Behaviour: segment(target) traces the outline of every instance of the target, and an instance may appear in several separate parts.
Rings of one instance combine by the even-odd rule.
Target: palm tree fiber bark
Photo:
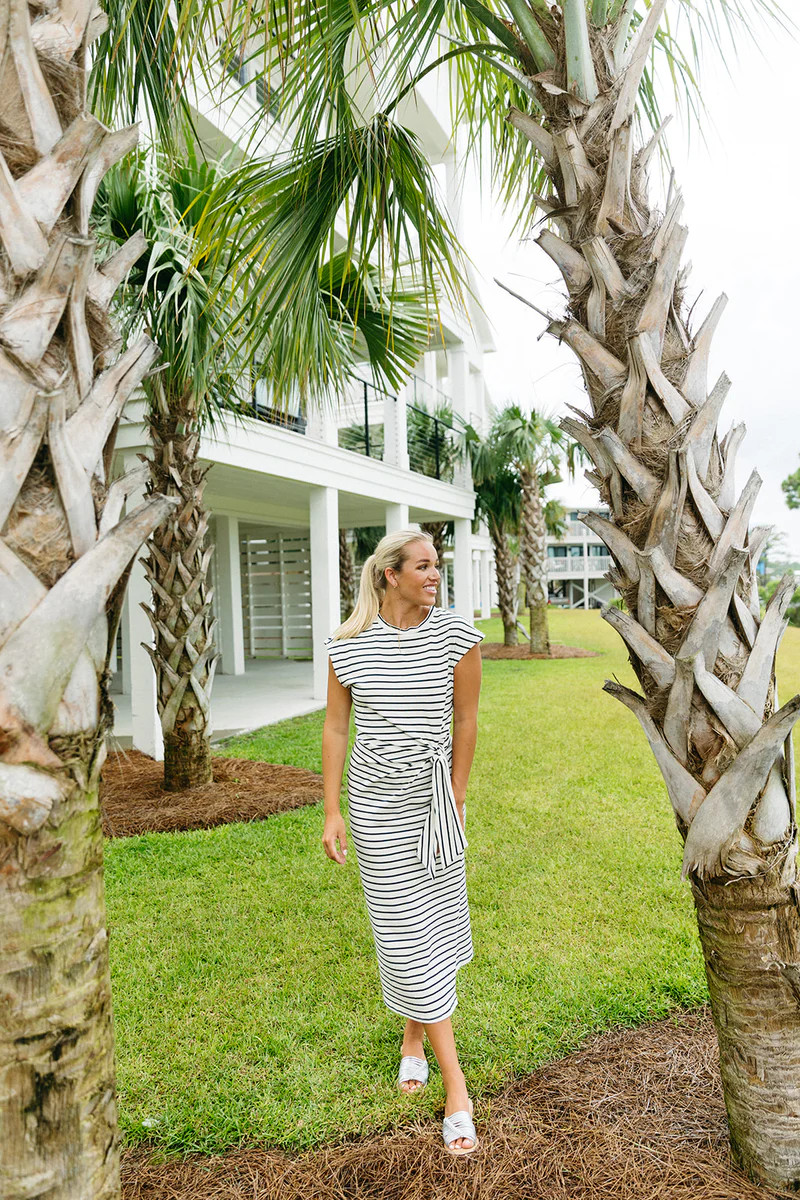
[[[164,789],[178,791],[210,783],[213,775],[210,742],[210,696],[218,655],[214,641],[215,621],[212,614],[213,591],[207,580],[213,548],[208,542],[209,513],[202,499],[207,468],[197,461],[199,442],[192,395],[167,396],[155,377],[149,422],[153,450],[150,489],[179,499],[178,508],[151,536],[145,566],[153,597],[152,610],[147,610],[154,632],[154,647],[149,650],[157,676],[157,700],[164,740]]]
[[[532,654],[550,654],[547,604],[548,600],[547,577],[546,525],[538,481],[533,473],[522,471],[521,475],[522,493],[522,529],[525,549],[523,559],[525,565],[527,602],[529,609],[530,650]]]
[[[101,1199],[117,1196],[118,1148],[110,982],[103,883],[103,853],[97,782],[85,789],[74,781],[55,819],[27,838],[11,830],[0,834],[0,859],[6,896],[0,928],[0,989],[4,996],[0,1056],[0,1127],[3,1141],[0,1157],[0,1195],[6,1200],[46,1197],[50,1200],[72,1200],[77,1196]],[[69,747],[79,774],[90,762],[91,745]]]
[[[150,339],[142,337],[122,353],[107,314],[117,275],[97,272],[89,219],[97,188],[105,172],[137,143],[137,129],[111,133],[86,111],[85,59],[91,35],[93,5],[30,6],[23,0],[0,0],[0,144],[0,278],[0,862],[0,1197],[7,1200],[116,1200],[120,1187],[110,986],[98,785],[109,721],[108,664],[124,580],[137,549],[172,506],[162,497],[153,497],[121,517],[126,498],[141,487],[140,472],[108,484],[115,432],[123,406],[156,360]]]
[[[445,551],[445,539],[447,527],[447,522],[429,522],[421,524],[420,528],[431,536],[439,561],[441,567]],[[441,580],[437,592],[436,603],[440,606],[449,602],[449,598],[442,595],[442,584]]]
[[[751,1176],[781,1179],[784,1185],[800,1188],[800,1164],[797,1153],[797,1114],[800,1103],[800,973],[795,965],[800,959],[800,920],[797,891],[774,878],[761,881],[741,880],[727,884],[695,882],[692,887],[720,1053],[720,1067],[735,1161]]]
[[[516,575],[513,560],[508,546],[507,535],[503,532],[496,529],[493,522],[490,522],[490,532],[494,546],[496,577],[498,592],[498,602],[504,629],[504,646],[515,646],[519,643],[516,623]]]
[[[355,566],[353,555],[348,539],[346,529],[339,529],[339,567],[340,589],[340,607],[342,620],[346,619],[350,614],[355,606],[357,589],[356,583]]]
[[[765,531],[748,525],[761,481],[756,471],[739,490],[734,469],[742,430],[719,436],[718,422],[730,383],[726,375],[709,379],[709,349],[726,300],[720,296],[694,330],[682,262],[688,231],[681,223],[684,199],[674,185],[663,213],[651,200],[646,168],[655,146],[633,147],[638,86],[665,4],[654,0],[635,35],[635,50],[615,67],[613,26],[588,28],[599,95],[594,103],[531,80],[544,116],[530,140],[544,148],[550,192],[541,205],[557,213],[537,242],[562,270],[567,296],[566,314],[548,319],[547,333],[570,346],[580,362],[587,391],[587,410],[561,427],[578,436],[592,463],[588,476],[609,509],[609,518],[593,524],[615,563],[609,577],[625,601],[625,612],[609,606],[602,615],[625,639],[639,691],[608,680],[604,688],[634,712],[653,750],[684,842],[683,871],[693,884],[723,1063],[722,1077],[734,1151],[755,1180],[779,1188],[800,1184],[800,1028],[795,982],[800,976],[794,897],[798,835],[790,732],[800,714],[800,696],[779,707],[773,666],[795,580],[785,576],[764,615],[759,608],[756,573]],[[565,62],[564,30],[550,30],[559,83]],[[582,20],[580,7],[571,7],[569,21]]]

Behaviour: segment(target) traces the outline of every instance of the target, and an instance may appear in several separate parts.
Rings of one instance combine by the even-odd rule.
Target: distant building
[[[600,608],[615,598],[614,587],[604,577],[613,564],[607,548],[600,538],[580,520],[580,513],[592,512],[608,518],[609,510],[603,506],[568,511],[564,536],[547,538],[548,570],[548,595],[550,603],[567,608]]]

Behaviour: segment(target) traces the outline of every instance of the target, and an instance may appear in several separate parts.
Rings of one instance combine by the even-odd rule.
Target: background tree
[[[523,231],[531,228],[537,208],[550,220],[536,240],[563,272],[568,310],[562,317],[544,313],[548,332],[572,348],[583,368],[590,411],[562,424],[593,460],[592,476],[612,517],[586,519],[607,544],[628,612],[610,607],[603,613],[625,639],[642,693],[608,682],[605,689],[625,703],[641,722],[663,774],[684,845],[684,871],[691,881],[720,1048],[721,1072],[735,1158],[754,1177],[777,1187],[800,1184],[800,1124],[793,1091],[800,1060],[800,927],[794,895],[797,849],[791,731],[800,709],[800,696],[778,708],[773,662],[795,580],[784,579],[762,621],[756,597],[755,567],[761,547],[748,522],[760,481],[755,474],[737,498],[733,465],[742,432],[719,439],[716,423],[729,385],[725,375],[710,389],[706,378],[709,347],[725,303],[718,300],[697,330],[691,327],[680,263],[686,238],[680,191],[672,186],[662,213],[648,195],[647,167],[663,136],[660,127],[645,145],[637,142],[637,120],[660,121],[651,73],[653,52],[664,53],[676,79],[692,89],[692,63],[662,19],[666,0],[563,0],[558,7],[507,0],[494,11],[477,0],[422,6],[373,0],[364,6],[292,7],[291,54],[301,144],[332,103],[341,127],[358,124],[348,100],[346,47],[355,43],[371,56],[378,98],[390,76],[405,79],[406,90],[443,60],[455,64],[457,105],[475,140],[480,136]],[[695,57],[704,33],[715,39],[745,17],[777,11],[767,0],[749,7],[713,0],[701,14],[687,1],[682,7]],[[438,60],[431,57],[444,21],[450,38]]]
[[[357,593],[357,584],[355,570],[355,563],[346,528],[339,530],[339,563],[340,597],[341,611],[343,620],[351,613],[355,605]]]
[[[797,576],[800,571],[800,562],[790,561],[785,552],[786,536],[784,532],[769,533],[764,543],[757,567],[759,599],[763,610],[768,606],[785,575],[790,572]],[[797,589],[788,604],[785,616],[790,625],[800,626],[800,589]]]
[[[474,485],[476,494],[476,514],[485,520],[492,540],[499,609],[504,631],[504,645],[511,646],[518,645],[518,572],[512,548],[512,540],[519,531],[521,512],[521,491],[519,479],[515,472],[501,461],[491,471],[476,473]]]
[[[787,506],[791,509],[796,509],[800,507],[800,467],[795,472],[791,474],[781,483],[781,487],[785,495]]]
[[[529,614],[530,652],[538,654],[550,654],[547,614],[548,596],[545,502],[543,493],[546,487],[561,480],[559,469],[565,457],[571,458],[569,439],[557,424],[534,411],[525,414],[519,405],[513,405],[496,414],[491,437],[496,441],[498,455],[516,471],[521,491],[520,536],[520,562]]]

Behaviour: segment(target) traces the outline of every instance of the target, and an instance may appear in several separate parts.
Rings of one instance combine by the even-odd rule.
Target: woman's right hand
[[[342,865],[346,865],[347,844],[346,829],[344,820],[341,813],[326,817],[322,841],[326,855],[332,860]]]

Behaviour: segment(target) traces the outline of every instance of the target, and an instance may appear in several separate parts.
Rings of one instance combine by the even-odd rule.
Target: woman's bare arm
[[[323,836],[323,846],[329,858],[343,865],[346,861],[346,830],[340,807],[340,795],[345,761],[348,747],[350,712],[352,703],[350,690],[342,685],[335,674],[333,667],[329,662],[327,705],[322,741],[322,754],[325,824]]]
[[[458,811],[463,825],[464,817],[463,813],[468,780],[474,756],[477,737],[477,719],[479,695],[481,682],[481,658],[479,645],[470,648],[457,663],[454,670],[453,762],[451,777]]]

